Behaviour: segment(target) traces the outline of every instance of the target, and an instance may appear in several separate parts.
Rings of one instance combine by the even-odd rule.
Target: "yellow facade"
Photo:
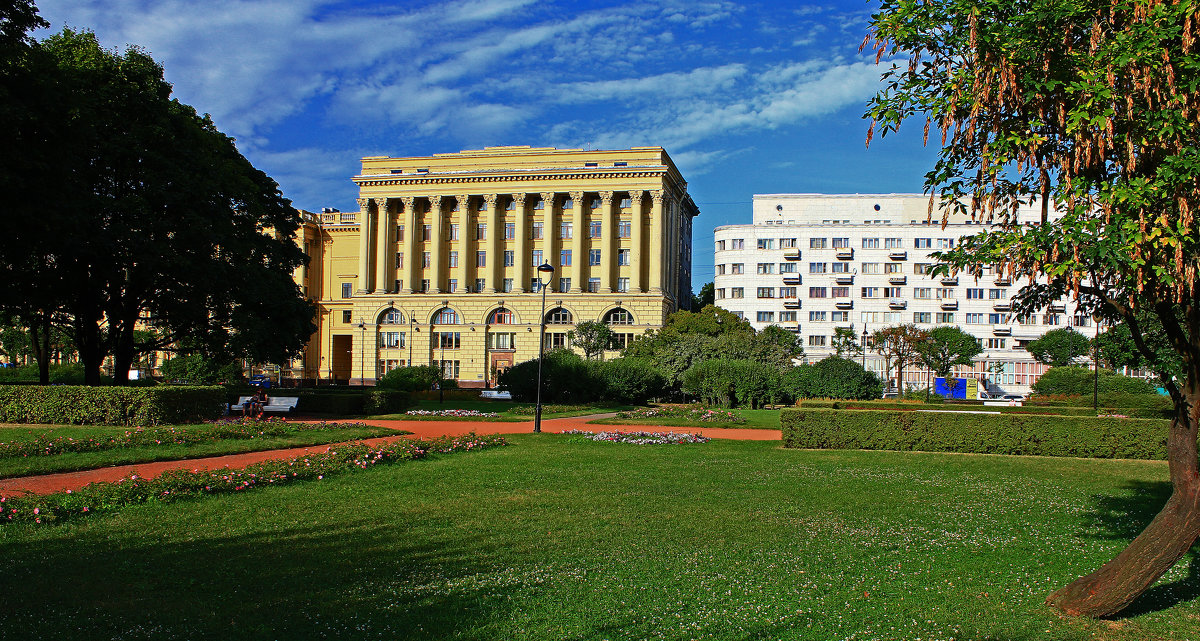
[[[536,357],[543,296],[537,291],[538,265],[545,262],[554,268],[546,293],[547,346],[561,346],[576,323],[592,320],[608,322],[623,341],[657,327],[690,296],[692,219],[699,213],[678,170],[661,146],[608,151],[519,147],[496,147],[423,157],[366,157],[355,181],[360,191],[359,212],[304,213],[303,247],[312,260],[296,277],[319,308],[318,330],[302,358],[303,377],[370,384],[385,371],[404,365],[438,364],[464,387],[488,387],[503,368]]]

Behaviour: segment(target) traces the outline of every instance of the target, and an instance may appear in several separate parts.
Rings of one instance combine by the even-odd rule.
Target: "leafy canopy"
[[[1088,356],[1091,349],[1091,344],[1089,340],[1073,328],[1065,327],[1049,331],[1026,345],[1026,349],[1037,362],[1057,367],[1071,365],[1077,358]]]

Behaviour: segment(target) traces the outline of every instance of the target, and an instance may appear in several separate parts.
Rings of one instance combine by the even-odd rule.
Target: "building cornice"
[[[616,180],[636,178],[664,178],[669,172],[665,167],[647,170],[599,171],[573,170],[553,171],[510,172],[490,175],[468,175],[464,176],[444,174],[370,174],[355,176],[352,180],[361,187],[411,186],[441,184],[457,184],[490,183],[541,180],[566,181],[591,180],[601,179],[608,180]]]

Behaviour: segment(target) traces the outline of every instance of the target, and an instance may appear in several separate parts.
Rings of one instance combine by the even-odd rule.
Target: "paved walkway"
[[[325,452],[341,443],[264,451],[203,458],[142,463],[73,472],[5,479],[0,479],[0,496],[13,496],[27,494],[46,494],[68,490],[77,490],[93,482],[112,482],[135,473],[145,478],[153,478],[169,470],[184,469],[193,471],[244,467],[261,461],[293,458],[305,454]],[[344,419],[329,423],[367,423],[393,429],[411,431],[412,435],[387,436],[360,440],[369,444],[382,444],[405,438],[429,438],[446,435],[457,436],[475,432],[481,434],[512,434],[532,432],[533,422],[501,422],[378,420]],[[781,430],[759,429],[698,428],[642,425],[588,425],[589,420],[612,417],[615,413],[566,418],[542,419],[542,430],[548,434],[575,429],[598,431],[613,429],[696,433],[712,438],[743,440],[781,440]]]

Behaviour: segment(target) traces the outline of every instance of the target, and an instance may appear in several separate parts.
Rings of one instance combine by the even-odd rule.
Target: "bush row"
[[[289,397],[299,397],[295,412],[306,414],[353,415],[396,413],[402,412],[413,405],[409,393],[400,391],[380,389],[299,390],[273,389],[268,391],[268,396]],[[229,393],[226,400],[235,410],[238,397],[251,395],[253,391],[240,391]]]
[[[805,408],[784,410],[780,415],[784,447],[824,449],[909,450],[923,451],[1106,458],[1165,459],[1169,421],[1160,419],[1142,419],[1002,414],[979,414],[877,410],[842,410]]]
[[[619,403],[642,404],[664,392],[667,384],[666,376],[648,360],[637,358],[620,358],[608,361],[587,361],[570,350],[557,349],[546,352],[542,368],[542,403],[582,403],[597,400],[605,400]],[[510,391],[514,400],[522,402],[536,401],[538,360],[534,359],[517,364],[501,375],[501,387]]]
[[[43,496],[32,495],[0,499],[0,523],[51,523],[74,517],[119,509],[123,506],[154,501],[173,501],[207,495],[248,491],[261,487],[307,480],[322,480],[329,476],[387,463],[421,459],[432,453],[448,453],[477,450],[506,445],[505,439],[501,435],[479,436],[472,434],[428,440],[403,440],[379,446],[356,443],[345,444],[321,453],[310,454],[290,459],[261,462],[244,468],[196,471],[172,470],[152,479],[142,478],[135,474],[111,483],[93,483],[75,492],[66,492]]]
[[[1148,409],[1135,407],[1107,406],[1102,403],[1098,412],[1089,405],[1072,406],[1053,404],[1039,404],[1027,403],[1022,406],[983,406],[964,408],[960,404],[938,403],[929,404],[913,401],[908,402],[887,400],[864,401],[825,399],[805,399],[796,404],[806,408],[891,410],[906,411],[913,411],[925,409],[938,411],[942,410],[967,409],[1008,414],[1045,414],[1067,416],[1121,415],[1133,418],[1169,418],[1171,412],[1158,409]],[[1081,404],[1086,399],[1076,398],[1076,402]]]
[[[111,387],[6,385],[0,387],[0,422],[17,423],[78,424],[134,426],[189,423],[216,419],[223,413],[225,392],[221,387],[207,386]]]

